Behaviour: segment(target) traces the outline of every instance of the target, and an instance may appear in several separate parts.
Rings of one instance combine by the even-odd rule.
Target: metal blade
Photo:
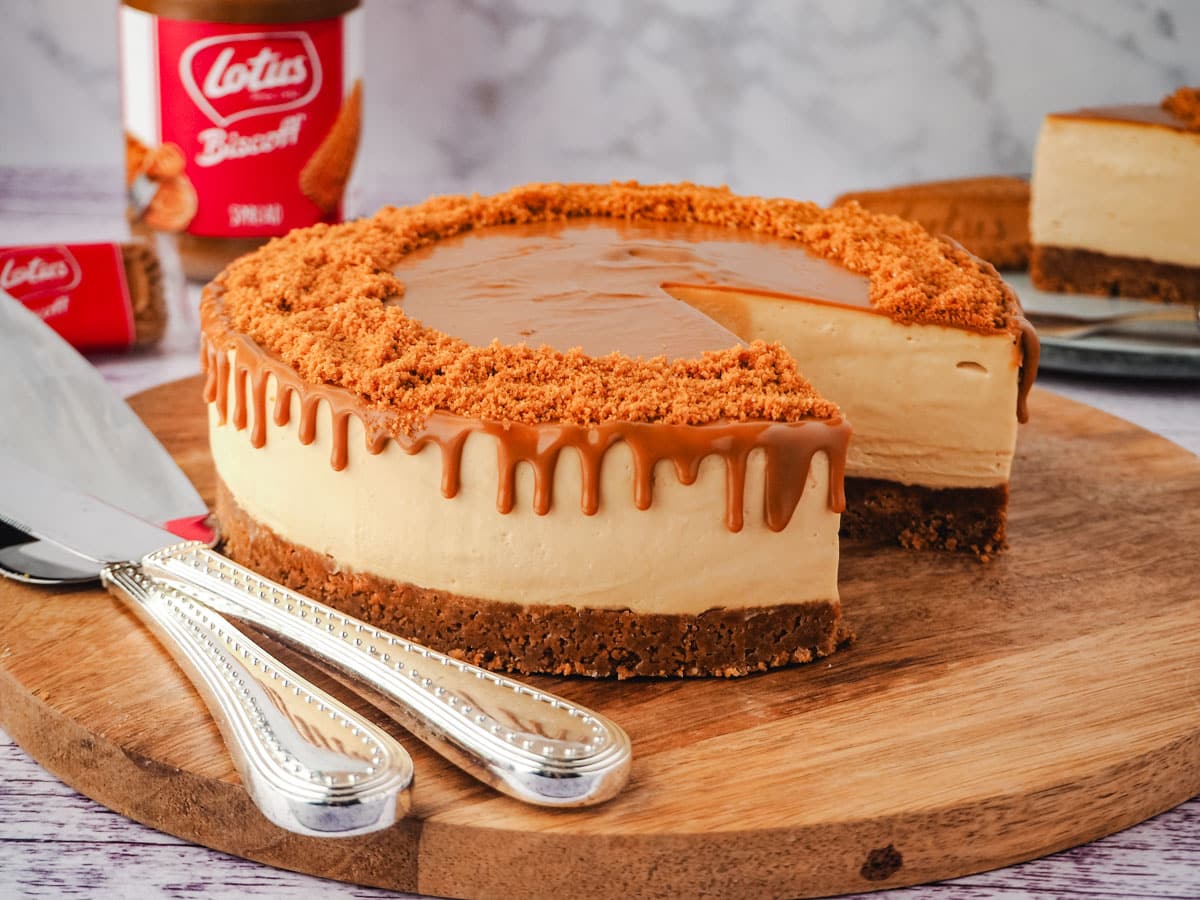
[[[31,540],[27,534],[18,532],[19,542],[0,547],[0,576],[29,583],[59,585],[93,582],[99,578],[100,564],[68,551],[58,545],[42,540]]]
[[[151,552],[180,543],[179,537],[43,473],[0,451],[0,521],[99,563],[137,561]]]
[[[6,426],[0,430],[0,450],[63,481],[153,522],[163,522],[206,514],[207,509],[195,489],[157,439],[84,357],[6,292],[0,291],[0,419]]]

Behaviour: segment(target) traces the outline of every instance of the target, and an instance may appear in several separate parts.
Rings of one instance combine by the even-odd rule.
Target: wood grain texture
[[[36,764],[0,730],[0,771],[10,778],[0,786],[0,897],[120,897],[124,900],[158,900],[163,897],[223,900],[264,897],[276,900],[343,900],[395,900],[404,896],[385,890],[329,881],[269,867],[201,847],[139,825],[76,793]],[[1033,861],[946,882],[855,896],[895,900],[1017,900],[1071,898],[1102,900],[1173,900],[1200,897],[1200,799],[1196,799],[1131,828],[1088,845]]]
[[[270,827],[250,806],[198,698],[153,640],[107,596],[97,591],[45,594],[9,584],[0,588],[0,720],[22,746],[66,782],[124,814],[200,843],[264,862],[368,884],[453,896],[673,895],[800,896],[898,886],[980,871],[1083,843],[1151,816],[1200,792],[1200,618],[1193,552],[1200,534],[1200,460],[1166,441],[1089,408],[1039,391],[1016,463],[1010,551],[987,566],[949,556],[847,547],[843,568],[843,602],[860,635],[855,647],[820,664],[736,681],[646,681],[621,684],[542,678],[537,682],[596,707],[626,725],[637,756],[630,789],[602,809],[580,812],[532,810],[478,786],[409,739],[417,767],[413,818],[380,836],[336,842],[297,838]],[[212,476],[194,380],[154,389],[134,403],[210,497]]]

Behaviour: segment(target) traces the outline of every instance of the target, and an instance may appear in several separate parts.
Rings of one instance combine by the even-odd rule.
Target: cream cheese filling
[[[822,394],[838,404],[853,428],[847,460],[847,476],[940,488],[997,486],[1008,481],[1017,433],[1016,411],[1021,350],[1018,334],[982,334],[945,326],[904,324],[874,312],[759,293],[669,285],[668,290],[747,340],[780,341],[796,360],[800,371]]]
[[[744,528],[731,533],[725,525],[725,466],[719,457],[706,457],[692,486],[680,484],[670,463],[660,463],[655,472],[653,502],[647,511],[635,508],[632,453],[619,443],[603,459],[599,512],[589,517],[581,511],[581,470],[573,451],[564,451],[555,470],[553,508],[543,517],[532,511],[533,474],[527,465],[518,467],[516,504],[507,515],[497,512],[497,452],[494,438],[476,433],[467,438],[462,457],[460,491],[450,500],[441,494],[442,459],[435,446],[409,456],[392,441],[377,456],[368,453],[362,424],[351,416],[347,467],[338,472],[331,467],[332,431],[329,408],[322,402],[315,441],[305,446],[298,440],[299,400],[293,393],[290,423],[279,427],[268,411],[265,448],[253,448],[247,431],[219,424],[214,404],[210,404],[210,442],[217,471],[245,513],[289,541],[330,557],[342,568],[470,597],[524,604],[625,609],[640,613],[699,614],[710,608],[740,608],[836,599],[839,515],[828,510],[829,462],[822,452],[814,457],[805,491],[787,527],[771,532],[763,518],[765,463],[761,450],[751,454],[747,466]],[[273,408],[278,385],[269,381],[266,410]]]
[[[1045,120],[1037,143],[1033,167],[1030,228],[1033,244],[1088,250],[1114,256],[1138,258],[1193,267],[1200,266],[1200,209],[1194,199],[1200,197],[1200,134],[1129,122],[1051,116]]]

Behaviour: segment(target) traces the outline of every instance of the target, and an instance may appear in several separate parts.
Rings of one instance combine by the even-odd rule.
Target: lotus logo
[[[67,292],[78,286],[81,279],[81,267],[66,247],[59,246],[17,249],[0,253],[0,288],[10,293],[19,300],[32,300],[50,294]]]
[[[182,82],[190,97],[212,122],[223,128],[246,117],[291,110],[308,104],[320,91],[322,75],[319,58],[309,36],[302,32],[275,32],[213,37],[194,42],[182,54],[179,65]]]

